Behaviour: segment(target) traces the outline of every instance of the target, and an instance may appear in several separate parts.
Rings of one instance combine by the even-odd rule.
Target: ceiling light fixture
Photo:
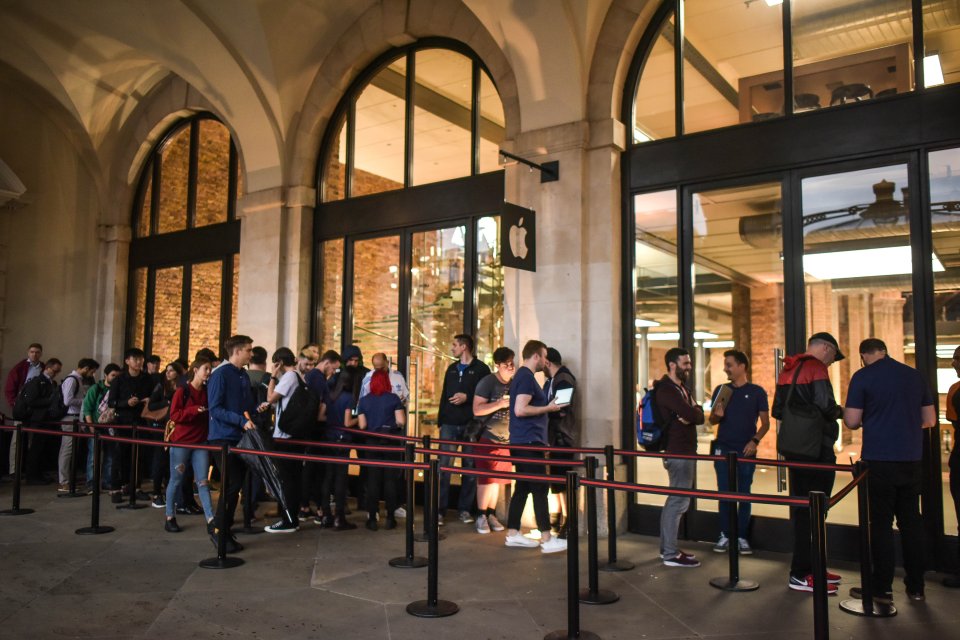
[[[931,87],[941,85],[945,82],[938,51],[927,55],[923,59],[923,65],[924,83],[925,87]]]
[[[656,327],[661,325],[661,323],[651,320],[640,318],[635,318],[635,327],[639,328],[644,327],[648,328],[651,327]]]
[[[680,341],[680,334],[677,332],[665,332],[663,333],[651,333],[647,336],[650,341]],[[695,331],[693,337],[698,340],[704,340],[715,339],[719,337],[717,334],[703,331]]]
[[[912,255],[910,246],[896,246],[857,250],[807,254],[803,256],[803,271],[818,280],[829,280],[912,274]],[[932,255],[933,272],[943,272],[945,269],[937,257]]]

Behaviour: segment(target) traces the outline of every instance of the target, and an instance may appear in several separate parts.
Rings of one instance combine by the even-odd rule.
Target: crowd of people
[[[352,449],[361,443],[384,444],[378,435],[406,433],[409,393],[405,380],[383,353],[374,353],[369,370],[357,345],[347,346],[342,354],[308,343],[297,352],[282,346],[271,355],[245,335],[235,335],[223,342],[221,356],[206,347],[189,363],[174,360],[161,370],[161,360],[136,348],[126,349],[122,365],[109,363],[97,381],[100,363],[86,357],[58,384],[62,363],[56,358],[43,359],[43,346],[34,343],[7,376],[5,394],[16,420],[31,423],[58,421],[115,425],[164,425],[168,447],[142,447],[140,461],[133,459],[131,447],[106,440],[102,460],[102,487],[94,487],[93,452],[87,445],[85,491],[108,491],[116,503],[133,493],[165,512],[165,531],[180,532],[177,515],[203,515],[212,541],[222,529],[230,554],[243,550],[233,533],[235,512],[245,485],[244,501],[255,502],[262,493],[262,482],[235,452],[226,456],[227,473],[214,506],[209,484],[222,460],[189,444],[237,445],[246,431],[256,431],[269,448],[286,452],[400,461],[401,451]],[[872,589],[880,601],[892,600],[894,517],[900,530],[908,598],[924,599],[924,530],[919,509],[923,430],[938,423],[934,398],[918,371],[891,358],[883,341],[873,337],[860,343],[861,367],[849,381],[845,408],[836,402],[827,367],[845,357],[833,335],[819,332],[810,337],[806,352],[785,358],[771,408],[764,388],[748,381],[749,357],[735,348],[724,353],[724,370],[730,382],[714,388],[709,413],[696,403],[687,385],[693,362],[685,349],[671,348],[665,354],[666,373],[652,385],[653,419],[663,427],[659,447],[668,454],[697,454],[697,427],[708,421],[717,427],[710,454],[753,457],[770,427],[770,415],[780,421],[777,449],[787,461],[834,463],[840,419],[849,429],[863,429],[862,459],[868,464],[873,548]],[[566,550],[566,507],[561,478],[569,467],[549,462],[571,460],[580,440],[575,379],[557,350],[537,340],[527,341],[519,355],[506,346],[492,352],[493,371],[476,356],[473,337],[459,333],[451,341],[452,361],[444,373],[436,422],[440,435],[440,464],[494,473],[481,475],[461,474],[456,518],[482,534],[506,531],[504,545],[552,553]],[[269,533],[295,533],[305,521],[339,532],[358,528],[348,518],[349,466],[275,459],[279,480],[279,520],[264,527]],[[370,531],[395,528],[414,498],[405,494],[400,469],[365,465],[353,491]],[[56,452],[58,491],[68,492],[72,459],[88,443],[64,435],[58,443],[34,433],[16,461],[16,442],[10,442],[10,470],[21,464],[28,484],[47,484],[42,463]],[[701,564],[695,555],[679,548],[678,530],[691,499],[672,494],[661,509],[660,558],[666,567],[693,568]],[[813,592],[809,511],[798,507],[789,510],[795,539],[788,588]],[[720,503],[719,536],[712,550],[725,553],[731,544],[749,556],[750,503]],[[806,497],[810,491],[832,492],[836,472],[825,468],[789,468],[790,495]],[[496,515],[502,488],[513,480],[496,475],[511,472],[558,475],[556,484],[516,479],[504,525]],[[696,459],[666,457],[663,461],[672,488],[693,488]],[[749,494],[756,464],[738,464],[736,490]],[[442,526],[450,503],[450,472],[441,473],[439,522]],[[948,393],[948,418],[960,423],[960,381]],[[136,464],[149,472],[152,492],[127,482]],[[953,498],[960,501],[960,462],[955,449],[950,462]],[[537,530],[522,534],[521,521],[528,498],[532,501]],[[729,490],[727,462],[714,462],[718,490]],[[836,593],[841,576],[827,572],[828,593]],[[559,451],[517,450],[514,445],[547,445]],[[482,459],[459,458],[457,450],[490,454]],[[944,584],[960,588],[960,577],[950,577]],[[960,347],[953,362],[960,376]],[[735,517],[737,536],[727,526]]]

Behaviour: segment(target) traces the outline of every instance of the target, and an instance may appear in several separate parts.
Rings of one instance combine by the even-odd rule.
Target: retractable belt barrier
[[[586,477],[580,478],[575,469],[566,471],[566,488],[570,526],[568,534],[568,629],[547,634],[546,640],[598,638],[595,634],[579,628],[579,603],[606,604],[618,601],[619,594],[599,588],[597,576],[596,489],[606,489],[610,497],[617,491],[729,501],[735,503],[755,503],[810,509],[811,543],[814,580],[814,638],[824,640],[829,637],[827,602],[825,525],[827,512],[858,488],[861,547],[861,570],[862,600],[842,601],[840,608],[849,613],[873,617],[886,617],[897,614],[893,606],[875,602],[871,590],[868,476],[867,464],[843,465],[742,458],[730,453],[726,456],[704,456],[616,450],[609,446],[603,449],[575,449],[518,445],[505,448],[591,454],[582,461],[514,458],[509,460],[557,466],[586,466]],[[253,450],[236,447],[177,443],[137,439],[138,426],[93,424],[93,433],[43,429],[18,423],[6,425],[7,417],[0,414],[0,429],[53,436],[92,439],[94,448],[94,483],[98,489],[101,441],[150,446],[172,446],[221,452],[221,480],[226,486],[226,456],[230,453],[294,460],[402,469],[407,471],[408,491],[412,497],[414,470],[424,471],[428,498],[425,505],[426,534],[429,544],[427,600],[409,603],[407,612],[418,617],[441,617],[456,614],[459,605],[438,598],[439,474],[443,472],[553,484],[557,482],[557,475],[486,471],[439,465],[439,456],[481,459],[506,459],[502,456],[437,450],[431,444],[455,444],[468,447],[483,445],[423,438],[423,448],[416,448],[417,437],[366,432],[362,435],[405,443],[400,447],[293,440],[287,443],[313,446],[403,452],[405,461],[399,462]],[[675,488],[613,481],[612,464],[614,455],[728,462],[732,491],[719,491]],[[807,498],[744,493],[736,491],[735,466],[740,463],[853,472],[853,479],[832,496],[812,491]],[[579,590],[578,487],[586,488],[589,547],[589,589]],[[226,533],[218,531],[218,557],[199,563],[205,568],[226,568],[243,564],[241,559],[225,556]],[[412,511],[410,504],[406,556],[391,560],[391,566],[423,566],[422,559],[413,556]],[[731,572],[725,583],[710,583],[729,591],[751,590],[742,586],[735,561],[737,551],[731,551]],[[91,525],[76,533],[106,533],[113,528],[99,526],[99,490],[93,492]],[[0,514],[15,515],[33,512],[20,507],[21,464],[16,465],[13,508]],[[606,480],[596,479],[597,459],[592,454],[603,454],[608,468]],[[130,428],[132,437],[100,434],[102,428]],[[731,532],[736,535],[736,508],[731,509]],[[77,421],[38,423],[52,425],[77,425]],[[17,437],[17,456],[21,456],[23,437]],[[617,564],[615,548],[610,549],[610,564]],[[416,454],[424,455],[429,462],[415,463]],[[163,429],[141,428],[152,432]]]

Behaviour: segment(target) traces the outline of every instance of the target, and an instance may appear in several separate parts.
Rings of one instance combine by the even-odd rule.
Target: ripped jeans
[[[170,478],[166,492],[166,517],[174,517],[177,499],[181,494],[181,488],[188,461],[192,465],[200,499],[206,520],[211,520],[214,516],[210,492],[207,481],[209,470],[209,452],[205,450],[171,446],[169,451],[170,455]]]

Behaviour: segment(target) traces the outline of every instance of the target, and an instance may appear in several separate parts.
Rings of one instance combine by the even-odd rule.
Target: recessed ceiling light
[[[868,249],[809,254],[803,255],[803,270],[809,275],[820,280],[828,280],[912,274],[911,246],[898,246]],[[933,272],[943,272],[945,269],[937,257],[932,255]]]
[[[766,0],[766,4],[771,7],[776,6],[782,4],[783,0]]]
[[[929,87],[941,85],[945,82],[939,55],[937,52],[924,56],[923,63],[924,83],[925,87]]]

